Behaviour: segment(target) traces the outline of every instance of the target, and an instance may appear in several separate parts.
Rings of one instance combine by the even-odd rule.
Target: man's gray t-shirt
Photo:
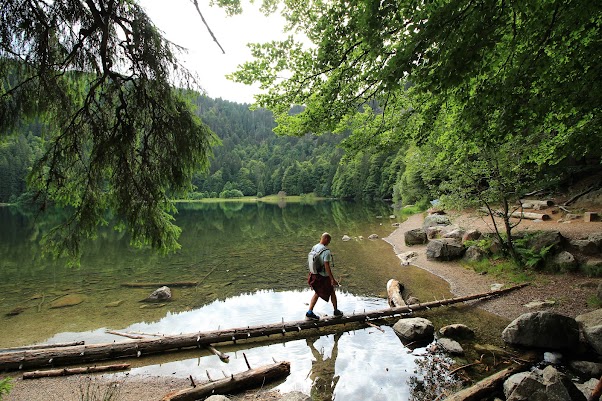
[[[325,262],[329,262],[331,268],[333,268],[333,260],[331,252],[329,249],[327,249],[319,255],[322,263],[322,266],[324,266]],[[326,246],[320,243],[318,243],[311,249],[317,252],[321,251],[324,248],[326,248]],[[328,274],[324,268],[323,270],[318,273],[323,276],[328,277]]]

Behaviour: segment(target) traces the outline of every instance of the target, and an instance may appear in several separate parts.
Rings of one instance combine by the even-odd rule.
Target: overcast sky
[[[215,43],[190,0],[141,0],[140,4],[147,10],[149,16],[169,40],[188,49],[188,54],[183,56],[184,64],[191,70],[198,72],[202,86],[211,98],[221,98],[242,103],[253,103],[253,93],[258,93],[258,88],[232,82],[226,79],[225,75],[234,72],[237,66],[252,58],[246,44],[250,42],[265,42],[284,37],[282,30],[283,23],[280,15],[273,15],[267,18],[258,11],[258,5],[245,5],[243,15],[227,17],[224,11],[216,7],[209,7],[207,0],[198,1],[206,21],[226,53],[222,54],[220,47]]]

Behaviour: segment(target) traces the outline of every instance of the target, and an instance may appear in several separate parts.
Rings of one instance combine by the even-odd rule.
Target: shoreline
[[[118,389],[119,401],[157,401],[172,390],[184,388],[191,384],[188,379],[159,376],[151,376],[127,375],[120,378],[109,375],[86,375],[24,380],[17,375],[13,376],[13,391],[3,399],[7,401],[32,400],[61,401],[78,399],[81,389],[90,389],[101,395],[110,386]],[[494,299],[482,301],[474,301],[478,307],[502,317],[510,321],[524,313],[540,310],[549,310],[573,317],[595,309],[587,306],[588,297],[595,294],[597,285],[602,279],[568,275],[553,275],[537,274],[535,280],[528,286]],[[391,246],[395,255],[410,251],[418,252],[418,256],[413,265],[443,279],[449,284],[451,292],[455,297],[490,291],[492,284],[503,284],[507,287],[517,283],[507,283],[493,276],[479,274],[472,270],[463,266],[461,261],[443,262],[428,260],[425,253],[427,245],[405,246],[404,232],[422,227],[423,217],[422,213],[411,216],[383,239]],[[263,389],[228,397],[234,401],[258,400],[269,401],[278,401],[282,395],[277,392]],[[526,308],[525,303],[537,300],[554,299],[557,303],[552,307]],[[464,219],[463,223],[485,232],[484,228],[473,221]]]
[[[576,274],[549,274],[537,272],[533,281],[527,286],[500,297],[488,300],[478,301],[477,306],[487,311],[512,321],[522,314],[544,310],[556,312],[573,318],[579,315],[597,309],[588,305],[587,300],[596,294],[597,285],[602,282],[601,278],[592,278]],[[422,227],[423,214],[414,214],[402,223],[387,237],[382,239],[391,245],[396,255],[410,251],[416,252],[418,256],[411,265],[427,271],[445,280],[450,286],[451,293],[456,297],[491,291],[491,284],[503,284],[505,288],[519,283],[508,282],[494,276],[478,273],[468,267],[464,266],[461,260],[443,262],[426,259],[426,245],[417,245],[409,246],[405,245],[404,232]],[[463,216],[457,225],[469,224],[471,228],[475,228],[487,233],[487,222],[480,219]],[[528,308],[525,305],[533,301],[544,301],[549,300],[554,301],[554,305]],[[535,226],[539,230],[558,230],[566,227],[574,230],[575,226],[560,226],[554,222],[555,226]],[[457,220],[451,215],[452,224]],[[530,226],[525,225],[525,229],[534,229]]]

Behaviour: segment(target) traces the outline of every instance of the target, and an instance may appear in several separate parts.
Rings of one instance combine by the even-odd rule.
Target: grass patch
[[[597,297],[596,295],[591,295],[587,300],[587,304],[589,307],[598,308],[602,307],[602,300]]]
[[[505,259],[484,259],[479,261],[467,263],[466,266],[478,273],[491,275],[498,278],[514,283],[519,283],[528,282],[534,280],[534,274],[519,267],[512,261]]]

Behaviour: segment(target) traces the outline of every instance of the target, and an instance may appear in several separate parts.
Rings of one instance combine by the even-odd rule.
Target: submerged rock
[[[70,294],[62,297],[52,302],[49,307],[51,309],[67,307],[73,306],[77,305],[81,303],[85,300],[85,296],[78,294]]]
[[[173,297],[172,296],[170,288],[166,286],[162,286],[151,293],[144,301],[149,302],[155,302],[160,301],[169,300]]]

